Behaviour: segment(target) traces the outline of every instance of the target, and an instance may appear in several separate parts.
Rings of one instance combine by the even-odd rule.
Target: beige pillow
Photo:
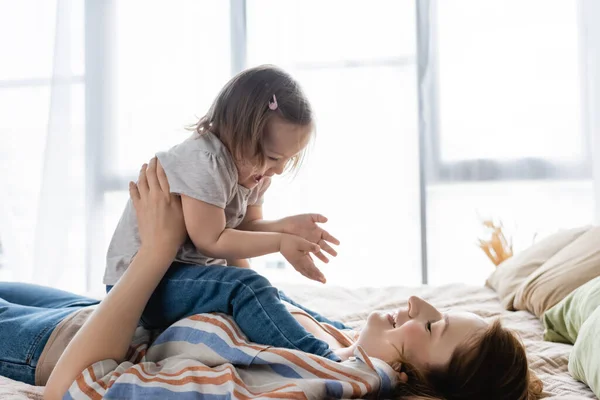
[[[508,259],[496,267],[494,271],[486,281],[486,285],[496,291],[504,308],[508,310],[514,310],[513,303],[516,293],[519,287],[528,276],[536,270],[549,259],[588,230],[590,226],[583,227],[559,231],[543,239],[537,243]]]
[[[528,310],[541,319],[544,312],[562,300],[571,292],[592,279],[600,275],[600,227],[593,227],[583,234],[552,257],[526,279],[517,290],[513,305],[516,310]]]

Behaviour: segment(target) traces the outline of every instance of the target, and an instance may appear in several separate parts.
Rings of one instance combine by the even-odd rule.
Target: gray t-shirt
[[[253,189],[248,189],[238,184],[238,175],[232,156],[224,145],[214,134],[208,132],[201,135],[196,133],[189,138],[165,152],[161,152],[156,155],[165,170],[169,183],[171,192],[188,196],[224,209],[227,228],[235,228],[241,223],[245,216],[247,205],[262,205],[264,193],[270,185],[270,178],[266,177]],[[131,200],[129,200],[119,221],[108,248],[106,268],[103,283],[107,285],[114,285],[126,270],[140,245],[140,241],[136,216]],[[185,263],[203,265],[227,265],[225,260],[208,257],[200,253],[189,238],[179,250],[175,260]]]

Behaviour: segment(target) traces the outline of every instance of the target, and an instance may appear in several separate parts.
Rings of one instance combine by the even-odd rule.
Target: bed
[[[350,326],[359,327],[371,310],[390,310],[406,305],[406,299],[411,295],[421,296],[439,308],[471,311],[487,318],[501,317],[505,325],[519,333],[527,348],[531,367],[544,383],[544,397],[555,399],[597,399],[586,385],[573,379],[567,371],[568,356],[572,346],[542,341],[543,327],[539,320],[527,311],[509,312],[502,308],[494,291],[488,288],[455,284],[437,287],[414,287],[362,288],[352,289],[337,287],[307,286],[282,286],[286,293],[299,302],[318,311],[327,316],[347,322]],[[41,399],[41,388],[25,385],[0,376],[0,399]]]

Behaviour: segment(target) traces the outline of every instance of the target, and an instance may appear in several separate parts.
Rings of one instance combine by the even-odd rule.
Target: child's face
[[[289,123],[278,117],[274,117],[268,122],[264,146],[264,154],[266,162],[262,168],[258,170],[250,163],[236,162],[236,166],[238,170],[238,183],[245,187],[250,189],[258,185],[264,177],[270,177],[275,174],[280,175],[284,170],[288,162],[305,148],[309,142],[312,130],[312,125],[302,126]]]

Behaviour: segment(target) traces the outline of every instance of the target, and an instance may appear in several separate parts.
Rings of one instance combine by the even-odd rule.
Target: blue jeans
[[[174,263],[170,268],[151,297],[142,315],[141,324],[148,329],[163,329],[183,318],[200,313],[219,312],[231,315],[250,341],[262,344],[300,350],[339,361],[339,357],[332,352],[327,343],[316,338],[305,330],[287,310],[281,300],[279,291],[271,285],[267,279],[250,269],[235,267],[213,266],[204,266]],[[314,313],[325,322],[333,322]],[[106,290],[110,291],[111,285]]]
[[[35,385],[35,370],[40,356],[54,328],[68,315],[82,308],[99,303],[99,301],[59,290],[30,284],[0,282],[0,375],[29,384]]]

